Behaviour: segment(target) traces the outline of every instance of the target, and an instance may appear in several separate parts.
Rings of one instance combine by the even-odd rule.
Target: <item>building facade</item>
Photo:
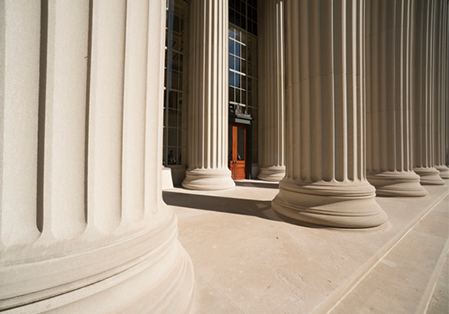
[[[388,218],[375,199],[376,194],[397,197],[421,197],[427,194],[423,184],[441,185],[449,176],[448,159],[449,137],[449,29],[447,0],[356,0],[352,1],[278,0],[130,0],[83,0],[66,2],[55,0],[4,0],[0,5],[1,84],[0,277],[0,310],[6,313],[76,313],[85,312],[186,313],[191,305],[194,282],[191,260],[177,239],[177,219],[162,199],[162,165],[171,169],[174,182],[192,190],[232,189],[238,179],[256,179],[279,182],[279,192],[271,206],[281,218],[295,223],[352,228],[367,228],[382,225]]]

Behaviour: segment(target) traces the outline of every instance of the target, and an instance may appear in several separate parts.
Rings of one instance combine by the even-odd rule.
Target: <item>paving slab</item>
[[[222,191],[191,191],[179,188],[164,191],[164,199],[175,211],[179,220],[179,239],[191,257],[196,273],[201,275],[196,280],[197,289],[192,313],[229,313],[229,306],[243,313],[326,313],[351,291],[354,287],[405,234],[416,225],[419,221],[448,190],[448,186],[428,187],[429,195],[422,198],[375,198],[389,216],[389,222],[381,227],[364,230],[358,230],[299,226],[281,221],[271,209],[270,203],[277,193],[277,186],[255,181],[245,181],[232,190]]]
[[[449,196],[447,196],[428,213],[407,233],[375,267],[331,313],[337,314],[352,313],[409,313],[425,313],[431,295],[449,248]]]
[[[427,314],[434,314],[449,313],[449,255],[446,255],[446,257],[443,268],[438,279],[427,309]]]

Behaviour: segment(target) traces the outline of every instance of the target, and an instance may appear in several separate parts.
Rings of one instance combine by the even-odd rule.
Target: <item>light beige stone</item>
[[[435,168],[435,102],[435,88],[434,84],[435,62],[434,54],[435,44],[435,24],[436,0],[422,1],[424,0],[418,0],[416,10],[415,41],[414,51],[415,55],[414,72],[414,120],[413,124],[414,128],[414,171],[421,177],[420,184],[435,185],[441,185],[445,183],[439,175],[440,172]]]
[[[260,72],[259,85],[260,119],[259,126],[261,135],[259,141],[259,162],[261,166],[258,176],[260,180],[279,182],[285,175],[284,150],[284,123],[285,119],[284,110],[284,43],[283,32],[284,28],[283,13],[283,0],[278,0],[274,1],[261,1],[259,5],[259,56],[259,74]]]
[[[179,239],[191,256],[196,273],[202,276],[197,282],[196,293],[192,308],[200,313],[234,313],[236,308],[242,313],[327,313],[352,290],[370,274],[376,271],[376,265],[388,265],[388,252],[395,253],[397,245],[405,244],[401,251],[407,252],[406,258],[392,261],[397,264],[397,274],[393,271],[387,279],[394,283],[389,286],[381,285],[382,291],[397,291],[400,299],[378,298],[369,300],[378,303],[380,309],[384,304],[393,305],[387,313],[397,313],[409,301],[410,307],[416,309],[426,288],[425,278],[430,278],[435,270],[432,266],[438,261],[438,254],[443,252],[441,243],[449,239],[448,226],[447,186],[428,186],[429,195],[421,198],[409,198],[375,197],[389,216],[389,222],[381,227],[361,230],[330,228],[312,228],[290,224],[280,220],[270,206],[270,201],[277,195],[277,190],[266,183],[250,180],[232,190],[214,191],[195,191],[177,188],[164,192],[164,200],[174,208],[179,220]],[[395,286],[395,281],[405,277],[410,281],[398,284],[407,289],[402,291]],[[360,313],[358,306],[346,308],[346,313]],[[416,299],[401,298],[402,293],[413,295]],[[415,251],[432,253],[427,255],[415,254]],[[420,276],[413,276],[416,268]],[[356,300],[362,304],[366,299]],[[396,308],[393,299],[398,301]],[[419,290],[413,292],[415,285]],[[446,195],[445,203],[441,202]]]
[[[436,61],[435,74],[435,156],[435,167],[440,173],[441,178],[445,179],[449,179],[449,168],[447,167],[448,141],[449,128],[447,119],[449,111],[449,96],[447,91],[449,82],[448,77],[448,68],[449,64],[448,59],[448,1],[438,1],[436,11],[436,22],[435,57]]]
[[[412,71],[413,67],[412,52],[414,16],[415,12],[414,1],[393,1],[382,0],[376,1],[368,0],[367,5],[367,28],[366,61],[367,77],[366,81],[367,117],[367,180],[376,187],[376,194],[383,196],[424,196],[428,193],[420,184],[420,177],[413,171],[412,146],[412,100],[413,90]]]
[[[273,208],[279,216],[288,221],[320,225],[355,228],[362,228],[378,226],[386,222],[387,216],[375,200],[375,189],[366,181],[365,168],[365,118],[363,52],[365,37],[363,22],[365,18],[365,1],[347,3],[333,2],[319,3],[315,1],[285,1],[285,21],[286,121],[286,175],[279,185],[280,192],[272,202]]]
[[[165,7],[164,3],[158,0],[132,1],[51,1],[42,2],[28,1],[4,1],[0,6],[0,26],[3,35],[0,68],[1,91],[0,140],[1,153],[0,164],[0,311],[7,313],[152,313],[186,313],[191,305],[193,289],[193,270],[190,258],[177,240],[177,220],[171,209],[163,203],[161,195],[161,167],[162,133],[161,117],[162,107]]]
[[[229,189],[235,186],[228,168],[228,39],[228,0],[210,1],[195,1],[190,4],[191,38],[190,51],[189,104],[189,115],[188,136],[189,140],[188,161],[189,168],[186,173],[186,177],[182,183],[183,187],[190,189],[211,190]]]

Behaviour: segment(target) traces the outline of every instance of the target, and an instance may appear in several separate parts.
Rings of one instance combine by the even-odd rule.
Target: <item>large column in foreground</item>
[[[420,185],[420,177],[413,171],[412,140],[412,96],[413,92],[412,59],[412,47],[415,7],[415,1],[403,0],[394,1],[384,0],[367,0],[367,31],[366,62],[367,76],[366,82],[367,92],[367,177],[370,183],[375,186],[377,195],[386,196],[425,196],[428,192]]]
[[[283,0],[276,0],[274,1],[261,1],[259,9],[261,18],[259,22],[259,53],[261,62],[259,62],[260,74],[259,82],[260,126],[261,139],[259,143],[261,167],[258,178],[262,180],[279,182],[285,175],[284,150],[284,53],[284,44],[283,33],[284,29],[283,12]]]
[[[307,1],[285,0],[286,82],[286,176],[280,183],[280,191],[272,203],[273,208],[281,218],[292,221],[339,227],[362,228],[378,226],[386,222],[387,216],[375,200],[375,188],[368,183],[365,173],[365,118],[364,81],[365,1]]]
[[[436,93],[435,98],[436,102],[435,107],[436,112],[435,117],[435,167],[440,173],[440,177],[444,179],[449,179],[449,169],[446,165],[446,155],[448,148],[447,144],[449,128],[447,119],[449,102],[448,95],[449,86],[448,75],[448,1],[438,1],[437,6],[436,45],[435,54],[437,65],[435,68],[436,76],[435,75],[436,84],[435,89]]]
[[[193,0],[190,5],[190,35],[190,61],[189,96],[189,113],[188,138],[189,146],[188,159],[189,167],[182,185],[188,189],[211,190],[229,189],[235,186],[228,166],[228,78],[228,0],[219,0],[211,1]]]
[[[161,182],[161,140],[165,7],[160,0],[130,1],[25,1],[7,0],[0,3],[0,27],[2,31],[0,69],[0,154],[0,311],[11,313],[181,313],[189,310],[193,288],[193,270],[190,259],[177,239],[177,221],[173,213],[162,201]]]
[[[435,96],[435,59],[434,55],[435,43],[435,24],[436,6],[437,0],[417,0],[416,22],[414,51],[415,55],[414,70],[414,141],[414,170],[421,178],[420,182],[424,185],[442,185],[444,182],[439,175],[439,171],[435,167]]]

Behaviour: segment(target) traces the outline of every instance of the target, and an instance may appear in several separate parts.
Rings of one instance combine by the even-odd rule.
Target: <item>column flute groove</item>
[[[228,53],[228,0],[206,1],[195,0],[191,2],[190,20],[194,21],[192,30],[191,47],[190,69],[194,69],[190,78],[188,139],[190,152],[188,161],[189,167],[182,185],[189,189],[212,190],[228,189],[235,186],[227,165],[228,103]]]
[[[380,1],[369,0],[367,12],[370,14],[367,25],[367,44],[366,48],[367,60],[367,117],[368,125],[367,134],[367,177],[369,182],[375,186],[377,195],[388,196],[425,196],[428,192],[420,185],[420,178],[413,170],[411,145],[412,141],[411,116],[412,102],[412,70],[413,66],[412,59],[413,30],[415,9],[416,2],[403,0],[398,1],[378,0]]]
[[[286,113],[287,117],[286,136],[287,157],[286,162],[286,176],[280,183],[280,191],[272,203],[272,207],[281,218],[298,223],[354,228],[364,228],[377,226],[386,222],[387,216],[375,200],[375,190],[366,179],[364,165],[365,153],[364,52],[365,35],[364,31],[365,1],[301,1],[285,0],[286,39]]]

